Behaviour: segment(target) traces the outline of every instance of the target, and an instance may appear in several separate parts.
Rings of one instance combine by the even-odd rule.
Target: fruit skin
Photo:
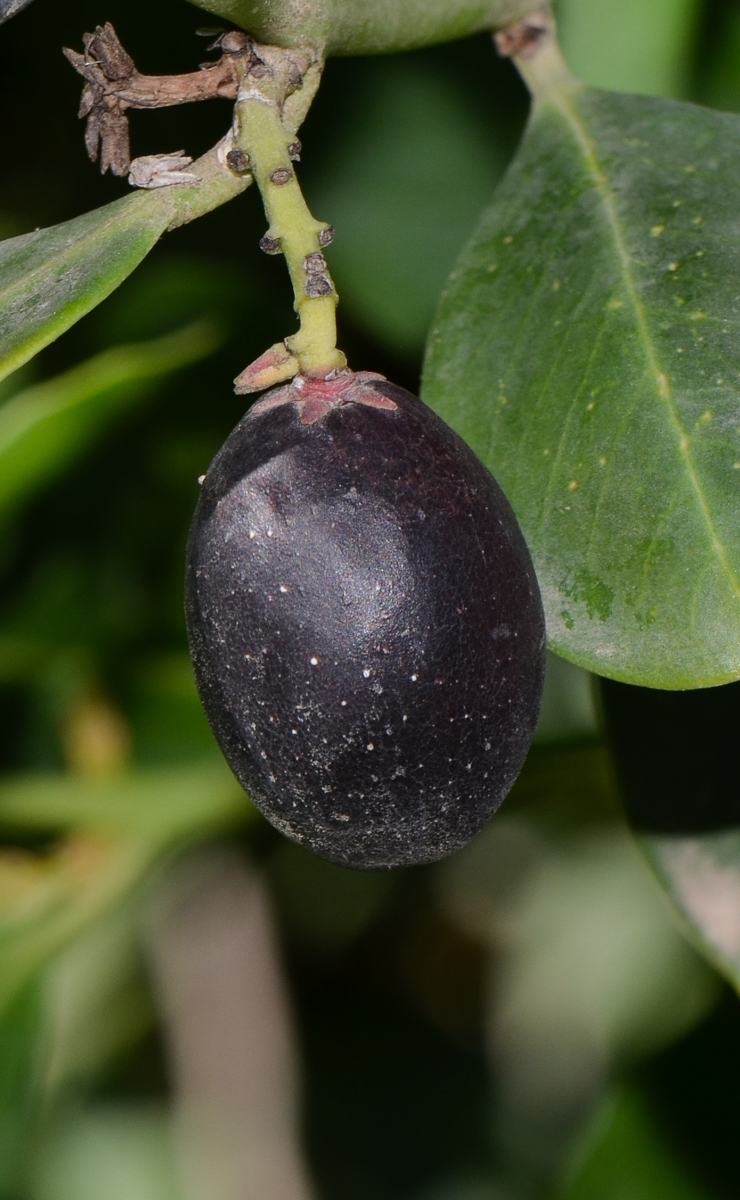
[[[544,618],[536,578],[522,534],[502,490],[469,448],[422,402],[394,384],[349,373],[333,385],[300,380],[271,393],[241,419],[207,473],[189,537],[185,611],[198,687],[208,718],[229,764],[258,807],[279,830],[326,858],[356,868],[381,868],[434,861],[465,845],[497,808],[521,768],[537,721],[544,673]]]

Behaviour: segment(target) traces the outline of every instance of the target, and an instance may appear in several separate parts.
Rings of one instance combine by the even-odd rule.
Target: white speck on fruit
[[[316,666],[318,665],[318,660],[314,655],[310,660],[311,665]]]
[[[367,668],[365,668],[362,672],[364,678],[369,678],[371,674],[371,670]]]
[[[288,588],[281,584],[279,587],[279,591],[284,594],[288,593]]]
[[[372,743],[368,743],[366,747],[367,751],[373,751],[374,749],[374,744]]]
[[[416,674],[412,674],[410,677],[411,681],[417,681],[418,679],[418,675]]]

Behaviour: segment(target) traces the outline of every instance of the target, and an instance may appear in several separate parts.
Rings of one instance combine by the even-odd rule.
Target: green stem
[[[336,348],[336,316],[337,294],[323,262],[322,246],[327,244],[329,226],[313,217],[302,194],[288,150],[295,139],[281,117],[280,83],[277,71],[266,78],[262,75],[255,79],[245,70],[235,111],[234,142],[249,158],[249,167],[260,189],[269,226],[267,236],[285,256],[293,287],[295,308],[300,320],[300,330],[285,342],[298,362],[301,373],[320,378],[346,366],[345,356]]]
[[[524,44],[520,52],[512,55],[514,63],[536,102],[543,100],[552,92],[564,86],[578,86],[579,82],[571,73],[563,56],[558,43],[555,23],[549,5],[534,16],[541,19],[545,27],[537,38],[533,39],[530,45]],[[528,21],[526,18],[504,34],[504,38],[511,33],[515,35],[523,27],[527,27]],[[501,45],[497,36],[497,44]]]

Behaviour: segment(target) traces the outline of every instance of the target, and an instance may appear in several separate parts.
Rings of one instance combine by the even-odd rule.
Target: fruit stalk
[[[283,253],[289,270],[300,327],[297,333],[285,341],[285,353],[281,355],[281,347],[272,348],[278,360],[269,382],[278,382],[298,373],[315,378],[323,378],[346,367],[346,358],[336,347],[336,308],[338,297],[324,260],[323,249],[331,240],[332,231],[328,224],[317,220],[310,212],[295,175],[294,163],[300,148],[282,116],[283,83],[278,63],[269,64],[246,56],[237,66],[241,76],[234,123],[235,146],[248,157],[249,168],[261,192],[269,227],[261,246],[269,253]],[[258,390],[245,378],[237,391]]]

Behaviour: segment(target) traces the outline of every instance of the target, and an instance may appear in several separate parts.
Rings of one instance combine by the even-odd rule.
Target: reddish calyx
[[[354,372],[346,370],[324,379],[317,379],[298,374],[290,384],[279,388],[253,406],[251,413],[258,414],[288,403],[298,404],[302,424],[308,425],[320,419],[334,408],[348,404],[357,404],[388,410],[397,410],[397,404],[372,386],[374,382],[385,382],[385,376],[372,372]]]

